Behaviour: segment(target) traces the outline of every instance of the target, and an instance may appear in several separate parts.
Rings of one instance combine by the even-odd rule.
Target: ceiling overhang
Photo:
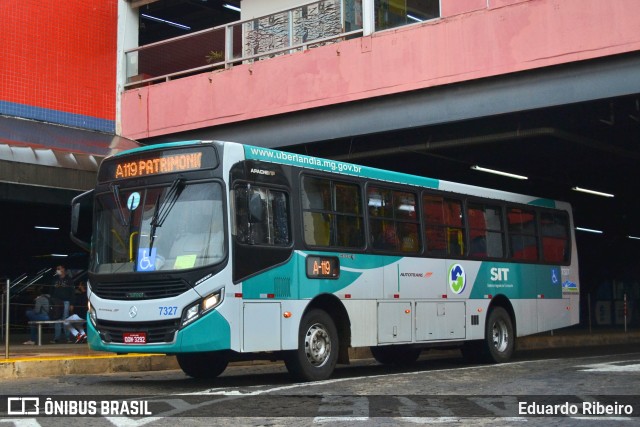
[[[98,166],[104,157],[139,145],[134,141],[114,135],[22,119],[0,116],[0,182],[14,184],[31,185],[64,189],[83,190],[94,187]]]

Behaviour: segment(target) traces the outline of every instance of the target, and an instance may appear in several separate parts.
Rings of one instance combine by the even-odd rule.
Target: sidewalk
[[[29,338],[25,335],[16,335],[11,337],[9,349],[9,359],[5,358],[5,350],[4,339],[0,348],[0,379],[25,378],[79,374],[100,374],[118,372],[132,372],[155,371],[179,369],[175,357],[156,354],[132,354],[120,355],[90,350],[87,344],[62,344],[22,345]],[[595,330],[591,333],[583,329],[565,329],[556,331],[552,334],[548,332],[517,339],[517,350],[537,350],[547,348],[578,347],[623,344],[640,344],[640,331],[635,329],[626,333],[622,330]],[[372,358],[368,348],[350,349],[350,358],[355,359]]]
[[[29,335],[17,334],[12,334],[9,349],[9,359],[5,358],[6,350],[4,338],[0,350],[0,380],[12,378],[26,378],[80,374],[99,374],[117,372],[135,372],[180,369],[174,356],[168,356],[157,354],[131,354],[119,355],[112,353],[91,350],[87,344],[49,344],[50,336],[43,334],[43,345],[27,345],[21,344],[29,339]]]

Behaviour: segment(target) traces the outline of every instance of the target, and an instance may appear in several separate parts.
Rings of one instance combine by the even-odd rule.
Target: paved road
[[[188,379],[179,371],[59,377],[44,379],[20,379],[2,382],[3,396],[10,391],[12,396],[41,396],[41,402],[48,397],[70,401],[96,402],[96,412],[100,413],[102,402],[128,397],[130,403],[109,408],[134,414],[137,409],[148,410],[153,416],[109,417],[83,418],[83,425],[109,426],[164,425],[284,425],[416,425],[430,423],[449,425],[593,425],[637,425],[640,417],[640,347],[635,346],[520,352],[513,362],[500,365],[466,365],[456,352],[427,354],[413,370],[400,370],[383,367],[370,360],[359,361],[351,366],[338,369],[332,379],[314,383],[292,383],[283,366],[275,364],[229,368],[218,380],[205,381]],[[0,425],[69,425],[70,419],[45,417],[11,417],[2,415]],[[562,415],[563,408],[576,414],[552,418],[527,416],[521,412],[554,408]],[[595,418],[582,418],[583,412],[609,409],[615,413]]]

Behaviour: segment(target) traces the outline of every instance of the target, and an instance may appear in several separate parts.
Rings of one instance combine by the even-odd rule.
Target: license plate
[[[124,344],[146,344],[146,340],[147,336],[145,332],[124,332],[123,335],[123,340]]]

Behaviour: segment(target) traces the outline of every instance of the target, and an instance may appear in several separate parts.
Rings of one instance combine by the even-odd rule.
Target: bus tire
[[[484,361],[491,363],[503,363],[508,361],[511,357],[513,353],[515,345],[515,337],[513,325],[511,318],[506,310],[501,307],[495,307],[489,313],[486,324],[484,346],[483,351]]]
[[[409,366],[415,363],[420,355],[422,350],[419,348],[414,348],[403,346],[371,346],[370,350],[374,358],[378,363],[400,367]]]
[[[336,365],[339,351],[339,342],[337,330],[331,317],[324,310],[314,309],[304,315],[300,325],[298,340],[298,349],[288,352],[285,358],[285,365],[292,376],[303,381],[317,381],[326,379],[331,376]]]
[[[210,353],[191,353],[177,354],[176,357],[179,365],[185,374],[193,378],[206,379],[216,378],[225,370],[228,364],[228,358],[222,354],[208,352]]]

